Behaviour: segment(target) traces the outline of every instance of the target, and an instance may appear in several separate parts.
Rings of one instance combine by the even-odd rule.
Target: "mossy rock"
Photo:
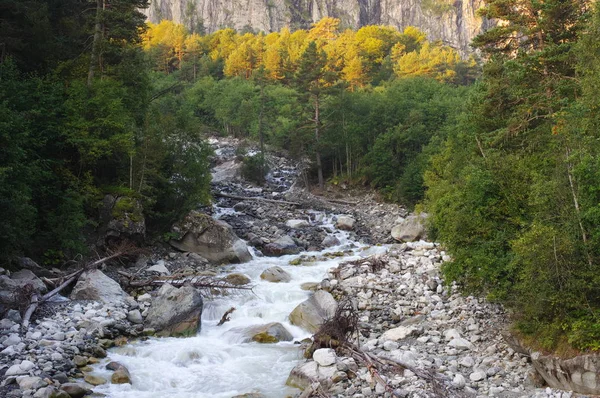
[[[252,337],[252,340],[256,342],[265,344],[270,343],[277,343],[279,340],[274,336],[273,336],[266,332],[262,332],[257,334]]]

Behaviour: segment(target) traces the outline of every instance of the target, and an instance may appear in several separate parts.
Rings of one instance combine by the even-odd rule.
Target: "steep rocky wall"
[[[439,40],[459,50],[463,55],[471,52],[469,44],[474,37],[489,26],[489,22],[477,16],[476,12],[483,4],[484,0],[396,0],[151,0],[151,4],[146,13],[152,22],[169,19],[189,26],[200,21],[208,33],[222,28],[229,27],[239,30],[250,27],[257,31],[272,32],[287,26],[293,29],[309,27],[311,23],[327,16],[340,18],[344,27],[357,28],[366,25],[376,24],[389,25],[402,29],[408,26],[415,26],[427,33],[430,39]]]

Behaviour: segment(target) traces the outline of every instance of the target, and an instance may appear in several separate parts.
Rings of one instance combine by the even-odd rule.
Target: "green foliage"
[[[485,66],[483,78],[474,91],[469,106],[456,127],[450,131],[441,151],[433,156],[425,177],[427,192],[427,207],[431,214],[436,237],[445,243],[453,256],[453,261],[445,265],[444,271],[448,279],[457,280],[468,291],[482,292],[512,308],[519,330],[545,349],[564,349],[566,345],[581,350],[598,350],[600,298],[598,291],[600,247],[597,235],[600,176],[598,169],[597,113],[598,61],[598,17],[584,30],[589,16],[584,2],[527,2],[534,12],[523,14],[514,12],[517,1],[489,1],[483,12],[485,16],[503,19],[508,22],[488,31],[475,39],[475,44],[492,57]],[[506,40],[517,32],[526,40]]]
[[[260,185],[264,184],[266,176],[269,170],[268,165],[264,157],[260,154],[257,154],[253,156],[248,156],[244,157],[243,161],[242,170],[242,176],[248,180]]]

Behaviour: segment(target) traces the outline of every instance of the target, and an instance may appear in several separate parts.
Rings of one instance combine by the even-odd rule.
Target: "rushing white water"
[[[109,361],[119,361],[128,368],[132,377],[132,384],[117,385],[107,384],[95,388],[96,392],[104,393],[113,398],[228,398],[240,394],[259,392],[268,397],[279,398],[294,394],[297,390],[285,386],[285,382],[292,368],[301,360],[302,354],[297,345],[292,342],[281,342],[276,344],[240,343],[241,335],[232,329],[280,321],[290,332],[296,342],[308,337],[310,333],[290,324],[288,318],[291,311],[311,294],[300,287],[303,282],[320,282],[329,268],[337,266],[341,261],[369,255],[384,248],[367,249],[349,241],[345,232],[335,231],[341,245],[322,252],[303,253],[316,256],[353,247],[353,255],[345,257],[296,266],[289,265],[289,261],[299,256],[285,256],[277,258],[256,257],[250,262],[231,267],[231,272],[243,273],[251,278],[254,288],[252,293],[239,294],[205,301],[201,331],[197,336],[189,338],[153,338],[110,350],[108,358],[96,366],[96,373],[109,379],[111,372],[104,370],[104,365]],[[261,280],[260,275],[265,269],[277,264],[291,275],[292,281],[288,283],[272,283]],[[220,327],[216,326],[224,312],[232,306],[236,308],[229,321]],[[330,219],[326,219],[321,214],[313,213],[315,220],[322,220],[322,225],[334,229]]]

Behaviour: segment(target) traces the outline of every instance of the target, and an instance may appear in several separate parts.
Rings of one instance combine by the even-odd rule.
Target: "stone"
[[[92,392],[89,390],[84,386],[78,383],[65,383],[60,386],[60,389],[68,393],[71,398],[82,398],[86,395],[90,394]]]
[[[131,384],[131,377],[129,372],[128,369],[123,366],[114,371],[114,372],[111,377],[111,383],[114,384]]]
[[[162,275],[170,275],[170,272],[165,265],[165,264],[164,260],[160,260],[155,264],[147,269],[146,271],[150,272],[154,272],[158,273]]]
[[[290,236],[284,235],[272,243],[267,244],[263,247],[262,251],[264,255],[274,257],[286,255],[296,254],[300,252],[301,250],[296,244],[294,240]]]
[[[190,336],[196,334],[200,326],[203,303],[202,297],[199,291],[190,285],[185,285],[180,288],[173,287],[172,285],[165,283],[159,290],[153,300],[145,322],[144,326],[155,330],[157,335],[162,336]]]
[[[559,358],[549,355],[543,355],[539,352],[533,352],[531,355],[532,364],[539,374],[551,388],[566,390],[571,390],[579,394],[600,395],[600,354],[591,354],[581,355],[566,359]]]
[[[345,230],[349,231],[354,229],[355,220],[353,217],[345,215],[341,215],[343,216],[338,216],[336,222],[335,227],[341,230]]]
[[[301,284],[301,289],[304,290],[311,291],[315,291],[319,289],[320,283],[314,282],[306,282]]]
[[[35,367],[34,363],[30,361],[26,360],[24,360],[19,364],[13,365],[9,367],[5,374],[5,376],[11,376],[22,375],[26,374]]]
[[[14,326],[18,324],[13,321],[5,318],[5,319],[0,320],[0,329],[5,330],[10,329]]]
[[[251,282],[250,278],[240,273],[231,273],[233,274],[228,274],[225,278],[225,280],[229,283],[233,285],[240,286],[248,284]]]
[[[141,313],[138,309],[134,310],[128,311],[127,318],[131,323],[136,324],[141,324],[143,323],[143,319]]]
[[[259,325],[243,328],[233,328],[227,333],[234,333],[240,335],[242,339],[242,343],[254,342],[263,343],[276,343],[282,341],[292,341],[293,337],[289,331],[280,323],[273,322],[263,325]]]
[[[463,350],[472,349],[473,347],[472,343],[471,343],[467,340],[463,338],[457,338],[453,339],[449,342],[446,344],[450,347]]]
[[[381,337],[382,340],[386,340],[397,341],[405,339],[408,337],[413,336],[417,334],[417,329],[413,327],[405,326],[400,326],[395,328],[387,330]]]
[[[452,382],[453,385],[458,388],[462,388],[465,387],[466,383],[466,381],[463,375],[459,374],[456,374],[453,379]]]
[[[115,371],[121,368],[127,368],[122,364],[120,363],[115,361],[111,361],[104,367],[108,370],[112,370]]]
[[[215,183],[234,180],[239,179],[241,175],[242,162],[241,162],[236,159],[232,159],[219,164],[212,169],[212,182]]]
[[[330,366],[335,364],[337,356],[336,355],[335,350],[328,348],[322,348],[314,351],[313,356],[313,360],[319,364],[319,366]]]
[[[479,371],[478,371],[471,373],[469,376],[470,380],[474,382],[480,381],[486,379],[487,376],[485,372]]]
[[[303,390],[311,386],[313,382],[319,380],[318,365],[315,361],[310,361],[298,365],[294,367],[290,373],[286,382],[286,385]]]
[[[22,339],[20,338],[18,334],[10,334],[9,337],[4,340],[2,344],[5,346],[10,346],[15,345],[21,342]]]
[[[102,385],[107,383],[107,380],[102,377],[87,373],[89,374],[85,374],[84,379],[84,381],[94,386]]]
[[[24,273],[22,273],[23,278],[12,279],[6,275],[0,275],[0,311],[3,312],[9,309],[13,309],[20,308],[22,297],[22,291],[29,291],[36,292],[36,289],[44,288],[42,290],[38,290],[37,293],[41,294],[46,291],[45,285],[38,278],[34,276],[30,279],[26,278]],[[31,274],[26,274],[29,276],[34,275],[28,271]]]
[[[71,300],[90,300],[97,301],[108,304],[121,304],[125,303],[128,296],[117,282],[107,276],[98,269],[92,269],[81,274],[70,296]]]
[[[309,222],[305,220],[295,219],[291,219],[293,220],[289,220],[286,222],[286,226],[293,229],[298,229],[305,228],[310,226]]]
[[[19,386],[22,390],[36,390],[43,387],[49,385],[39,377],[35,376],[21,376],[17,377],[16,381]]]
[[[173,228],[172,232],[180,236],[180,239],[172,239],[169,243],[174,247],[183,251],[196,253],[205,258],[209,261],[216,264],[231,263],[241,263],[250,261],[252,257],[245,242],[240,239],[234,232],[232,227],[223,221],[214,219],[207,215],[196,211],[191,211],[181,223],[176,224]]]
[[[412,242],[417,240],[426,238],[425,221],[427,217],[427,213],[420,213],[422,214],[409,216],[400,223],[394,226],[391,231],[391,235],[396,241],[405,242]]]
[[[284,270],[278,266],[273,267],[269,268],[262,272],[260,276],[261,279],[276,283],[283,282],[287,282],[291,281],[291,275]]]
[[[11,279],[18,281],[19,284],[23,286],[27,284],[31,284],[34,290],[35,291],[41,293],[45,293],[47,290],[46,286],[41,279],[39,279],[31,270],[23,269],[18,271],[11,274]]]
[[[19,311],[14,309],[11,309],[7,312],[6,317],[7,319],[17,324],[21,324],[22,323],[22,319],[21,315]]]
[[[341,243],[338,238],[332,235],[328,235],[322,240],[321,245],[325,248],[327,248],[340,245]]]
[[[77,355],[73,357],[73,361],[77,367],[83,367],[87,365],[88,364],[88,360],[87,357]]]
[[[289,317],[291,324],[301,327],[312,333],[316,332],[320,326],[326,319],[330,318],[334,315],[337,308],[337,303],[331,294],[322,290],[318,290],[311,297],[298,305],[292,312]]]

